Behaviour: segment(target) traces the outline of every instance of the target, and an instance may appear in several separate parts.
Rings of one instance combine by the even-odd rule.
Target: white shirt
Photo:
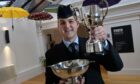
[[[79,40],[78,35],[75,40],[73,42],[76,43],[77,45],[76,44],[75,49],[79,51]],[[63,39],[63,41],[67,48],[69,47],[69,46],[72,42],[68,41],[67,41]]]

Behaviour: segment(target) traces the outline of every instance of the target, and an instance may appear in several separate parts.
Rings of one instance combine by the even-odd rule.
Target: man
[[[83,74],[81,82],[84,82],[81,84],[104,84],[104,82],[101,75],[100,69],[100,65],[102,65],[109,71],[118,71],[122,69],[123,65],[122,60],[121,60],[119,55],[114,49],[110,43],[106,38],[106,34],[104,28],[101,26],[100,26],[96,28],[92,31],[92,35],[96,38],[97,38],[103,41],[104,46],[104,55],[96,54],[94,54],[94,53],[87,56],[86,53],[86,43],[87,39],[79,37],[77,34],[77,31],[79,27],[79,24],[77,20],[74,15],[74,13],[71,8],[70,5],[66,6],[60,5],[58,8],[58,28],[61,35],[63,39],[62,42],[56,45],[52,48],[46,52],[46,62],[47,67],[49,65],[56,64],[56,63],[68,60],[77,59],[86,59],[93,60],[96,62],[90,64],[88,70]],[[52,68],[46,67],[46,84],[65,84],[65,81],[62,79],[53,74],[53,73],[51,69]],[[75,43],[75,48],[78,52],[76,55],[71,52],[69,48],[69,46],[72,44],[70,43]]]

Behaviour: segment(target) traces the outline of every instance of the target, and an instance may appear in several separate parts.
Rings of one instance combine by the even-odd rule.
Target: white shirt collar
[[[72,43],[69,41],[67,41],[63,39],[63,41],[67,48],[70,44]],[[75,40],[73,42],[77,43],[79,46],[79,42],[78,35]]]

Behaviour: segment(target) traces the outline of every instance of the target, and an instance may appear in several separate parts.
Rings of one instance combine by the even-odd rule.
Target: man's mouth
[[[71,30],[65,30],[66,33],[71,33],[73,31]]]

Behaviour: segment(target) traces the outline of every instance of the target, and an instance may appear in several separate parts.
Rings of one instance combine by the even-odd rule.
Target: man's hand
[[[78,77],[78,78],[75,84],[85,84],[85,77],[80,77],[82,76]],[[70,79],[63,79],[59,81],[59,84],[70,84],[72,83],[69,83],[73,81],[69,78]]]
[[[102,27],[104,26],[99,26],[93,29],[89,32],[91,34],[91,38],[98,39],[102,41],[107,39],[107,35],[104,28]]]

